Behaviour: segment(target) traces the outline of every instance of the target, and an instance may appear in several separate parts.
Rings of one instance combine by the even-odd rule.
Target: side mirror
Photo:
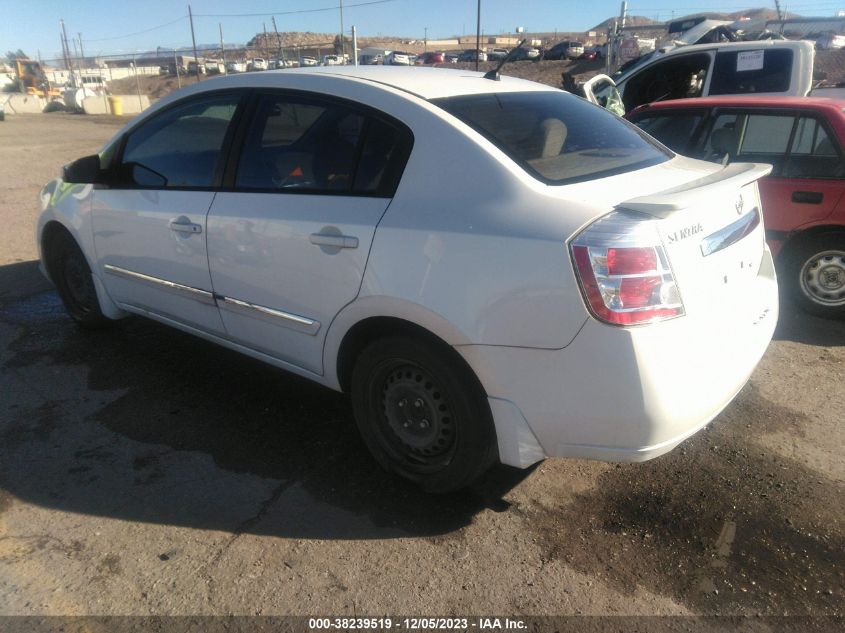
[[[101,173],[99,156],[95,154],[78,159],[64,166],[63,171],[63,180],[68,183],[93,184],[99,181]]]

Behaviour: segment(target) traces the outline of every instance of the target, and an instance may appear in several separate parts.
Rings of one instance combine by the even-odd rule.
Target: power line
[[[101,38],[86,38],[85,42],[96,42],[122,39],[150,32],[166,27],[186,19],[188,15],[184,15],[167,23],[162,24],[139,31],[127,34],[116,36]]]
[[[332,11],[336,11],[340,9],[340,5],[336,5],[330,7],[282,11],[270,11],[259,13],[242,13],[220,14],[194,14],[194,17],[261,17],[273,15],[287,15],[302,14]],[[396,2],[401,0],[370,0],[368,1],[345,5],[345,9]]]

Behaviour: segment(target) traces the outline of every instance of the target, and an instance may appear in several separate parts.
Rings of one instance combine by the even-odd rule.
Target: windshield
[[[535,92],[493,93],[435,99],[431,101],[481,133],[535,178],[547,184],[560,185],[614,175],[654,165],[669,159],[671,155],[626,121],[576,96],[563,92]]]

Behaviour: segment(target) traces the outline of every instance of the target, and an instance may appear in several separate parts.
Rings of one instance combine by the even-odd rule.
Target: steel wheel
[[[82,251],[70,235],[60,234],[52,239],[47,247],[46,256],[49,272],[67,312],[75,322],[83,328],[96,329],[109,325],[111,321],[102,314],[91,270]]]
[[[455,431],[452,414],[442,388],[434,377],[425,369],[416,364],[397,362],[393,361],[384,370],[382,405],[384,416],[385,438],[390,444],[390,449],[401,459],[422,469],[447,463],[455,444]]]
[[[826,250],[812,256],[805,262],[800,271],[800,285],[801,289],[808,299],[824,307],[837,307],[845,305],[845,250]]]
[[[488,401],[480,382],[461,357],[448,345],[432,338],[394,335],[372,341],[358,355],[351,374],[350,389],[356,423],[364,441],[373,456],[384,468],[418,484],[430,492],[446,492],[467,486],[484,473],[498,458],[495,430]]]

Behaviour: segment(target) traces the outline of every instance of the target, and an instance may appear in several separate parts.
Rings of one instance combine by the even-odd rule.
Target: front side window
[[[282,191],[343,192],[367,193],[380,191],[389,167],[393,162],[406,159],[399,156],[404,137],[397,127],[343,105],[284,95],[266,95],[261,97],[242,150],[235,182],[236,188],[244,190]]]
[[[622,94],[627,112],[642,104],[674,99],[693,98],[702,96],[704,83],[711,64],[711,57],[707,52],[672,56],[664,60],[658,61],[641,70],[629,79]]]
[[[177,187],[209,187],[213,185],[217,171],[222,168],[222,150],[227,131],[237,108],[240,96],[236,94],[226,94],[194,100],[171,108],[144,123],[128,134],[119,168],[119,179],[129,186],[164,188]]]
[[[431,101],[470,126],[487,138],[513,160],[536,178],[548,184],[559,185],[609,176],[651,166],[668,160],[671,155],[652,142],[634,126],[585,100],[564,92],[544,92],[493,93],[435,99]]]

